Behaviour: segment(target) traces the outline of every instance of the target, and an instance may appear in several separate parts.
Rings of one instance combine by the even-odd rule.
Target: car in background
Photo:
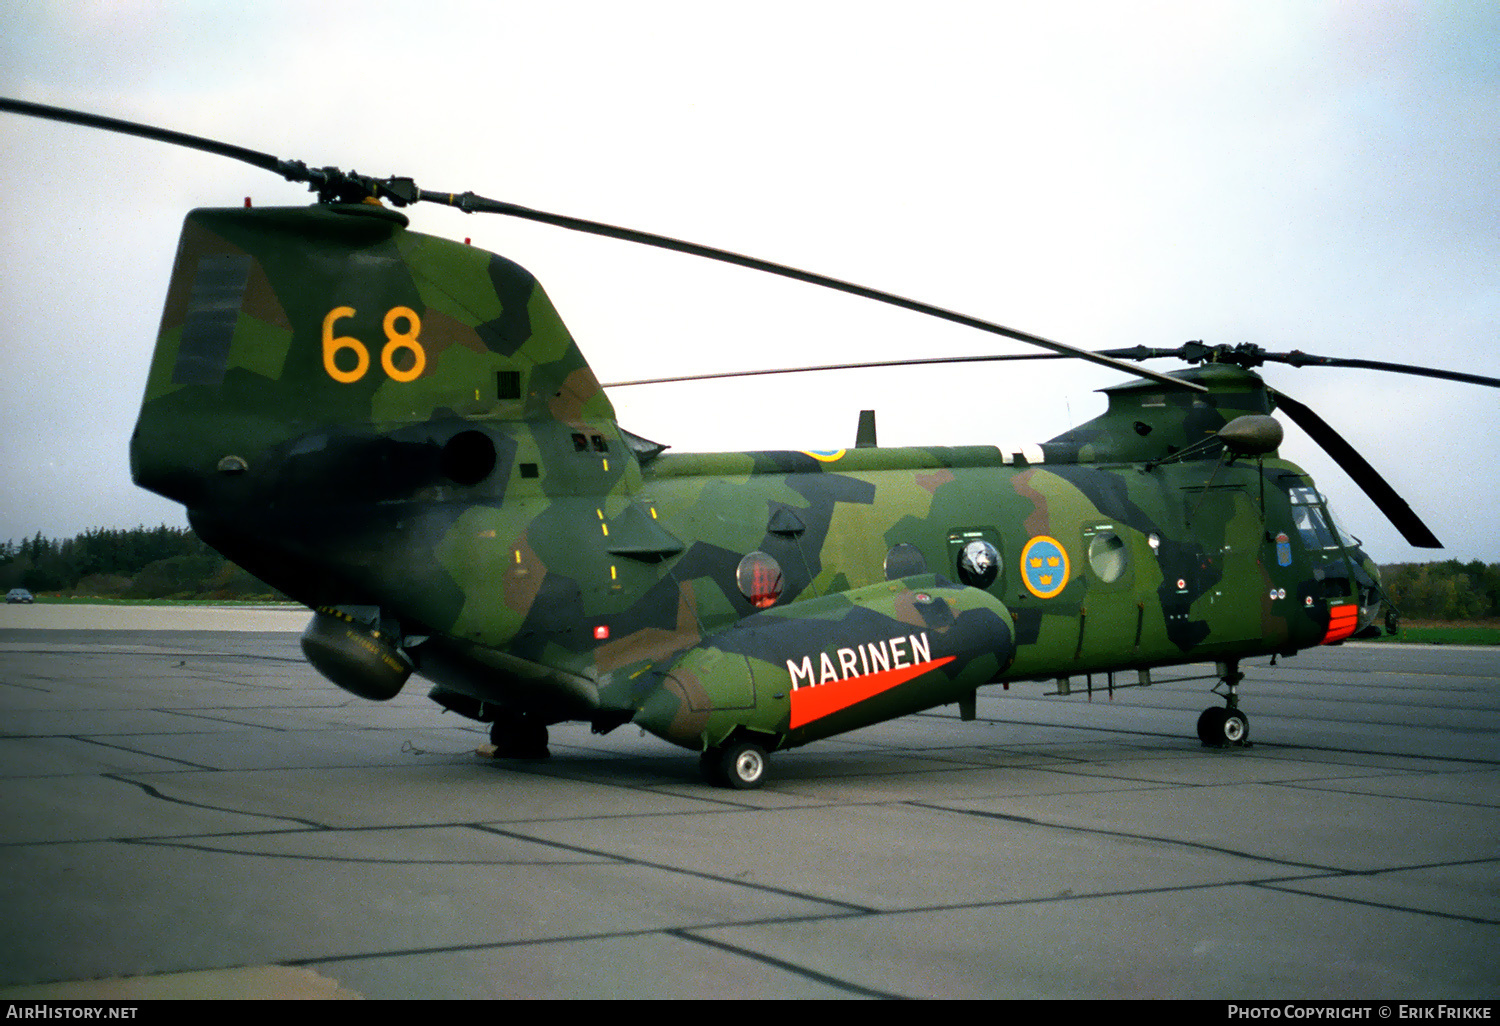
[[[21,603],[32,604],[34,600],[32,593],[23,588],[14,588],[7,593],[6,600],[7,604]]]

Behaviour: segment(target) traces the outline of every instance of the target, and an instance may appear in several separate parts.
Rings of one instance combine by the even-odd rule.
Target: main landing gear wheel
[[[1244,746],[1248,744],[1248,718],[1239,710],[1218,706],[1207,708],[1200,716],[1197,725],[1198,736],[1204,745],[1211,747]]]
[[[719,748],[711,748],[703,752],[700,758],[700,770],[705,778],[714,785],[736,789],[753,789],[759,787],[764,781],[768,764],[768,755],[761,746],[752,742],[738,741]]]
[[[493,758],[532,759],[544,759],[549,757],[548,742],[548,732],[545,724],[536,718],[524,716],[497,716],[490,727],[490,740],[495,749]]]
[[[719,760],[722,753],[719,749],[710,748],[700,754],[699,765],[700,775],[711,785],[721,787],[728,787],[728,782],[721,773]]]

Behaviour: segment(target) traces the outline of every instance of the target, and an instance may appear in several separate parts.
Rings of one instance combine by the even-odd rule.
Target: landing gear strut
[[[548,733],[545,723],[533,716],[497,713],[490,727],[490,741],[494,748],[493,758],[534,759],[549,758]]]
[[[1238,709],[1237,686],[1245,677],[1240,671],[1237,659],[1217,664],[1221,683],[1226,689],[1225,706],[1205,709],[1197,721],[1197,733],[1204,745],[1211,747],[1248,746],[1248,717]]]

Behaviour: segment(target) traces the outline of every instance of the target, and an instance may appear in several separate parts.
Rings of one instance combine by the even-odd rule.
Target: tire
[[[718,761],[718,769],[724,783],[731,788],[745,790],[757,788],[764,782],[768,765],[768,758],[764,748],[752,742],[740,741],[729,744],[721,749]]]
[[[1227,743],[1225,735],[1225,724],[1230,711],[1220,705],[1206,708],[1200,715],[1197,724],[1197,733],[1203,744],[1210,747],[1222,747]]]
[[[1210,707],[1200,715],[1197,726],[1198,735],[1203,744],[1210,747],[1243,746],[1248,744],[1248,717],[1237,709],[1230,709],[1223,707]]]

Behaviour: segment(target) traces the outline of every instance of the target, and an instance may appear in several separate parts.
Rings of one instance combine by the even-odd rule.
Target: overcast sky
[[[1086,348],[1177,345],[1188,339],[1437,365],[1500,377],[1500,7],[1492,2],[850,3],[307,3],[32,2],[0,12],[0,94],[170,127],[321,165],[413,176],[423,188],[464,191],[718,245],[914,297]],[[135,139],[0,114],[0,348],[0,539],[184,520],[178,508],[131,485],[126,454],[183,214],[192,207],[305,203],[300,188],[229,160]],[[601,379],[854,360],[1020,350],[1018,344],[788,281],[531,224],[418,206],[412,227],[500,251],[538,274]],[[622,426],[682,450],[824,448],[851,444],[860,408],[877,408],[882,445],[1043,441],[1103,410],[1096,389],[1125,379],[1104,369],[1071,362],[820,375],[615,390]],[[1454,557],[1500,562],[1500,390],[1362,371],[1268,367],[1268,381],[1318,410],[1376,465],[1448,546],[1414,551],[1314,445],[1292,427],[1282,454],[1312,472],[1347,528],[1382,562]]]

